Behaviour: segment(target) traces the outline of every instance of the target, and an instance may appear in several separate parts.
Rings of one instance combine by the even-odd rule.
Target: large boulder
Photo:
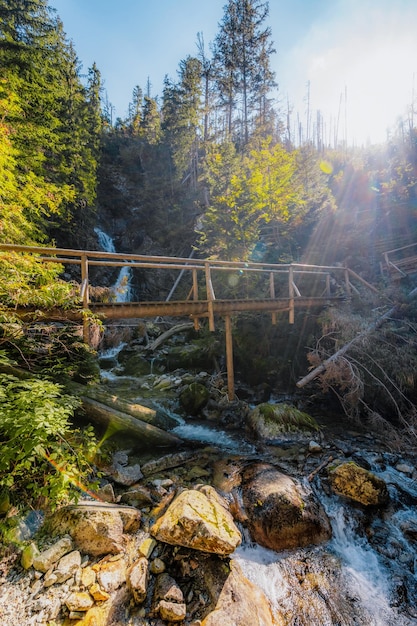
[[[346,497],[365,506],[381,506],[388,502],[389,496],[386,483],[371,472],[361,467],[354,462],[350,461],[346,462],[336,463],[328,468],[328,477],[333,491],[339,495]]]
[[[268,440],[287,438],[289,434],[294,435],[311,434],[312,431],[318,431],[319,427],[314,418],[291,405],[284,403],[276,404],[262,403],[255,407],[249,414],[247,420],[249,428],[259,439]]]
[[[186,386],[181,392],[179,398],[181,404],[188,414],[193,415],[197,415],[202,408],[206,405],[209,399],[209,392],[206,386],[198,382],[193,382]]]
[[[49,521],[49,526],[52,532],[61,534],[65,533],[71,536],[77,548],[83,552],[95,556],[120,553],[126,547],[126,533],[134,533],[139,527],[141,515],[139,511],[132,507],[101,503],[86,502],[83,504],[67,506],[58,510]]]
[[[150,530],[151,534],[158,540],[173,545],[178,545],[210,553],[225,555],[232,553],[241,542],[241,535],[235,524],[226,504],[212,488],[205,486],[205,492],[194,489],[181,492],[173,501],[165,512],[153,525]]]
[[[243,503],[247,517],[247,526],[253,541],[267,548],[278,551],[320,543],[330,538],[331,534],[330,522],[325,512],[311,490],[299,481],[282,473],[273,465],[262,463],[256,463],[247,467],[243,473],[242,491]]]

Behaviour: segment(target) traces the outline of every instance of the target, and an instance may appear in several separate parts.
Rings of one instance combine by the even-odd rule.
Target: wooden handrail
[[[290,304],[289,310],[290,322],[294,321],[294,298],[300,298],[301,294],[294,280],[295,275],[300,276],[307,276],[324,277],[326,285],[325,293],[330,297],[329,288],[330,284],[329,273],[339,274],[341,282],[345,283],[348,295],[351,285],[348,278],[354,278],[373,291],[378,292],[376,288],[347,267],[339,265],[333,266],[323,266],[300,263],[280,264],[255,262],[231,261],[224,261],[216,259],[199,259],[187,257],[173,257],[110,252],[8,244],[0,244],[0,253],[15,252],[39,255],[39,260],[43,262],[51,262],[65,264],[77,264],[81,266],[82,300],[84,309],[89,307],[89,284],[88,271],[91,266],[121,267],[128,266],[132,268],[162,269],[177,270],[184,272],[188,270],[192,273],[193,286],[192,290],[194,302],[199,300],[197,273],[204,272],[206,287],[205,301],[209,303],[208,315],[211,329],[214,329],[214,318],[212,302],[216,299],[213,283],[213,272],[237,271],[241,274],[246,273],[264,274],[269,283],[269,295],[271,299],[275,299],[274,277],[282,274],[288,276],[288,296]]]

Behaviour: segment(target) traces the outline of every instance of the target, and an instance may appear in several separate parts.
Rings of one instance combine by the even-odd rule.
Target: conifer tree
[[[149,144],[154,145],[158,144],[161,139],[161,119],[156,99],[146,95],[143,102],[142,113],[141,135]]]
[[[181,61],[179,73],[180,80],[178,84],[174,84],[167,78],[165,78],[162,110],[164,137],[170,148],[176,175],[180,180],[191,178],[196,184],[197,145],[200,134],[201,104],[202,87],[201,82],[201,63],[198,59],[189,56],[186,60]]]
[[[256,115],[264,115],[268,93],[274,85],[274,74],[270,67],[270,57],[275,52],[270,39],[271,29],[262,25],[268,16],[269,4],[258,0],[229,0],[214,45],[215,77],[220,103],[224,107],[226,115],[225,131],[228,137],[234,139],[238,138],[244,146],[248,143],[251,132],[251,122]],[[242,109],[242,116],[239,120],[238,109]]]

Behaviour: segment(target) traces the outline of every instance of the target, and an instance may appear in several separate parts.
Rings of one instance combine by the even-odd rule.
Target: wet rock
[[[228,493],[237,487],[239,487],[242,481],[241,472],[243,465],[242,461],[238,458],[233,457],[231,458],[217,460],[213,465],[213,484],[216,488],[225,493]]]
[[[310,441],[308,447],[309,452],[314,453],[318,453],[322,451],[323,449],[321,445],[315,441]]]
[[[127,451],[117,451],[113,457],[111,466],[104,469],[105,473],[113,479],[113,481],[122,486],[131,486],[138,482],[143,476],[140,465],[139,464],[129,465],[129,459]]]
[[[149,461],[141,466],[142,472],[145,477],[176,467],[183,465],[188,462],[197,459],[201,456],[199,452],[183,451],[181,452],[169,454],[150,461]]]
[[[150,569],[151,573],[156,574],[154,575],[163,573],[166,569],[166,567],[165,563],[162,559],[158,558],[156,558],[151,562],[150,567]]]
[[[241,534],[235,525],[231,514],[213,497],[208,497],[205,493],[195,490],[185,490],[177,496],[169,506],[167,510],[155,523],[150,530],[151,534],[158,540],[173,545],[178,545],[206,552],[226,555],[232,553],[241,541]]]
[[[202,626],[273,626],[278,623],[274,620],[269,602],[264,593],[244,576],[239,565],[232,561],[230,565],[230,573],[220,587],[217,575],[213,576],[209,569],[206,573],[206,581],[207,588],[215,604],[214,609],[200,622]]]
[[[67,535],[63,537],[52,546],[46,550],[43,551],[33,558],[33,566],[37,571],[46,572],[63,556],[73,549],[73,543],[71,537]]]
[[[258,463],[248,467],[243,471],[242,498],[248,520],[247,525],[253,541],[263,546],[277,551],[314,544],[318,544],[330,538],[331,534],[331,528],[327,516],[311,490],[306,486],[296,479],[283,474],[274,466],[262,463]]]
[[[116,554],[123,550],[126,542],[125,533],[134,532],[138,529],[140,521],[140,513],[137,509],[107,504],[86,503],[62,508],[54,514],[50,521],[51,528],[55,532],[65,532],[72,536],[77,546],[81,551],[91,555],[98,556],[106,554]]]
[[[206,405],[209,399],[209,391],[205,385],[197,382],[193,382],[185,387],[181,392],[179,398],[181,404],[189,415],[197,415],[202,408]]]
[[[395,469],[398,471],[410,476],[412,475],[414,471],[414,467],[405,463],[400,463],[396,465]]]
[[[153,500],[151,494],[147,488],[142,486],[138,486],[123,493],[120,500],[123,503],[139,508],[145,507],[153,504]]]
[[[127,585],[132,594],[134,600],[136,604],[142,604],[146,598],[149,576],[148,561],[145,557],[141,557],[132,564],[127,571],[126,580],[127,578]]]
[[[170,622],[179,622],[185,619],[186,615],[186,606],[184,602],[184,597],[182,591],[174,579],[170,575],[163,573],[158,576],[156,582],[153,597],[153,604],[152,613],[159,616],[164,620]]]
[[[293,406],[285,403],[277,404],[262,403],[250,412],[247,419],[249,428],[254,432],[259,439],[266,440],[273,440],[283,436],[288,436],[289,433],[307,433],[319,430],[319,426],[313,417],[297,409]]]
[[[410,516],[402,521],[400,524],[400,527],[402,531],[407,538],[409,540],[413,542],[417,542],[417,517]]]
[[[329,466],[328,473],[330,484],[334,492],[340,495],[366,506],[378,506],[386,504],[389,499],[388,489],[385,482],[370,471],[363,468],[352,462],[344,462],[337,465]]]

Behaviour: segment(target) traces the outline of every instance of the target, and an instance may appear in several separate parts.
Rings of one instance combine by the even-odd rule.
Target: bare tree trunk
[[[366,329],[357,335],[335,353],[318,366],[312,370],[304,377],[296,383],[299,388],[303,387],[325,371],[328,365],[342,356],[358,341],[370,333],[377,329],[390,317],[397,311],[399,305],[396,305],[388,311],[374,322],[369,325]],[[415,290],[409,294],[409,298],[412,295]]]

